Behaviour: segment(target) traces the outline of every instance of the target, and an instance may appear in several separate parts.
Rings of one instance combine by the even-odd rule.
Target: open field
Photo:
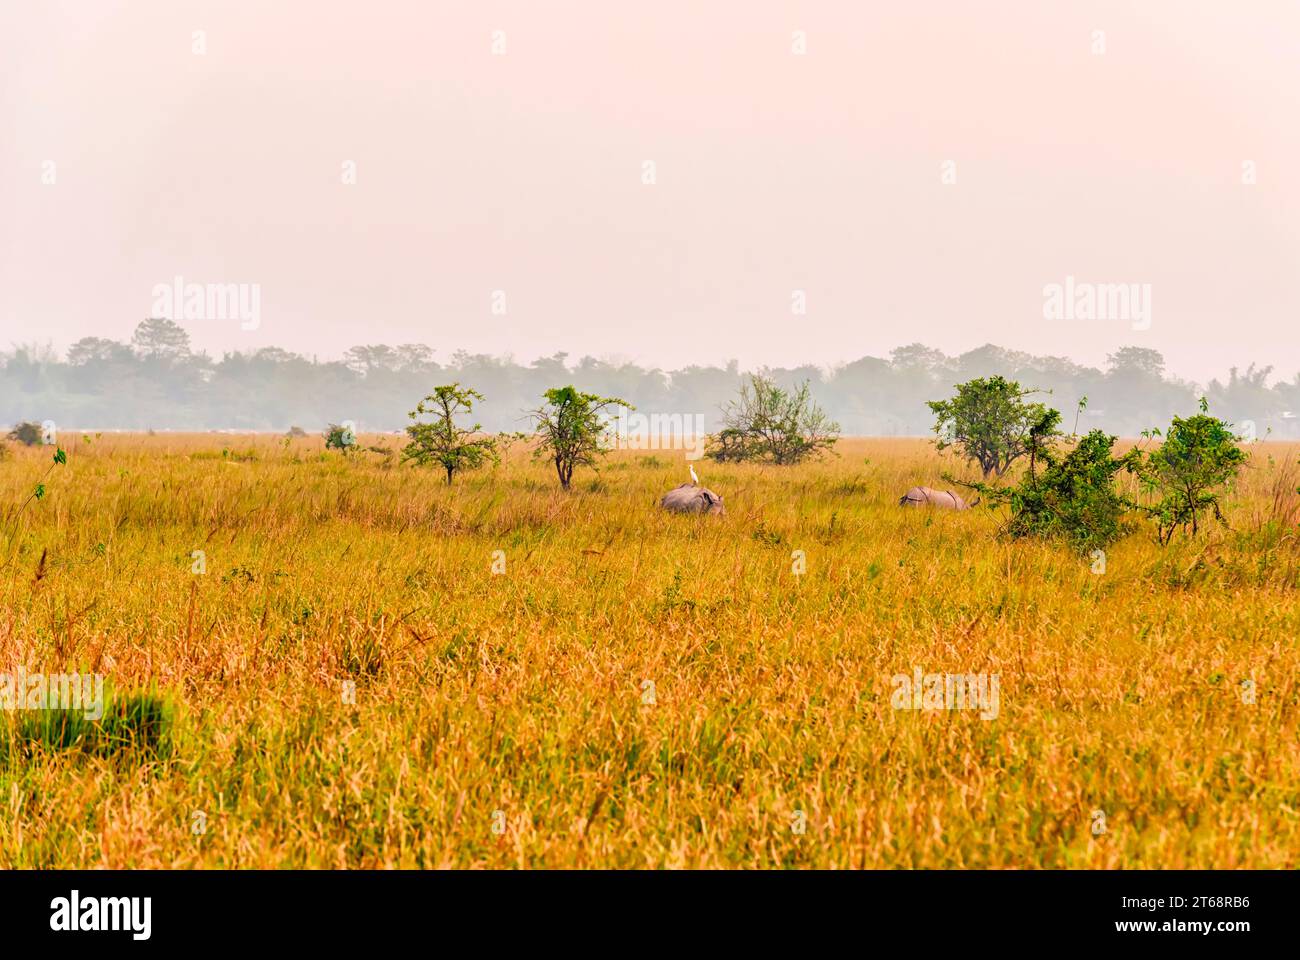
[[[697,464],[703,480],[725,497],[727,517],[671,517],[654,508],[659,495],[688,477],[680,451],[616,452],[599,474],[581,470],[569,495],[519,447],[501,466],[444,485],[437,473],[396,466],[375,454],[326,454],[318,437],[65,435],[68,463],[49,474],[46,497],[14,517],[50,459],[51,448],[10,448],[0,467],[3,557],[0,669],[102,671],[120,700],[136,693],[143,712],[78,741],[15,711],[0,717],[0,867],[569,867],[1300,867],[1300,569],[1294,445],[1256,443],[1222,528],[1162,550],[1144,530],[1115,546],[1098,575],[1086,559],[1047,544],[999,542],[993,512],[935,513],[899,509],[899,494],[956,466],[921,440],[845,440],[827,462],[793,468]],[[998,714],[893,709],[891,677],[916,670],[999,676]],[[398,437],[362,438],[396,448]]]

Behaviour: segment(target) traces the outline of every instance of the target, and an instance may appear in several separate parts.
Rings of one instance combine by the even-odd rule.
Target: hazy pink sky
[[[444,360],[457,348],[528,358],[561,350],[669,366],[739,359],[743,365],[844,362],[918,339],[953,353],[987,342],[1099,364],[1121,344],[1158,347],[1174,372],[1201,380],[1255,359],[1289,378],[1300,370],[1300,3],[1279,2],[805,2],[248,2],[48,0],[0,4],[0,343],[50,341],[60,349],[86,334],[124,339],[151,308],[153,287],[180,274],[189,282],[261,284],[260,328],[217,319],[186,323],[196,345],[214,352],[278,345],[326,358],[358,343],[427,342]],[[1045,321],[1043,286],[1066,279],[1152,284],[1151,329],[1119,321]],[[795,289],[806,291],[807,316],[790,313]],[[505,291],[506,315],[492,314],[492,291]],[[793,31],[805,31],[807,54],[792,54]],[[356,185],[341,183],[344,162],[356,162]],[[493,30],[505,31],[506,54],[493,54]],[[656,163],[657,183],[641,183],[645,160]],[[192,53],[194,30],[205,31],[206,54]],[[955,162],[956,184],[940,182],[944,162]],[[1243,161],[1253,161],[1257,183],[1243,184]],[[1094,30],[1104,30],[1105,53],[1093,53]]]

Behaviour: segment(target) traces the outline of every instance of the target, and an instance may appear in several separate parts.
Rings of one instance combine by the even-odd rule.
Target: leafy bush
[[[19,422],[7,435],[7,439],[16,441],[27,446],[34,446],[44,443],[44,432],[41,424],[30,421]]]
[[[1208,414],[1208,405],[1202,397],[1200,414],[1187,418],[1175,417],[1159,448],[1149,454],[1139,473],[1145,490],[1158,496],[1156,503],[1142,507],[1144,512],[1156,522],[1158,540],[1167,545],[1178,530],[1197,535],[1200,515],[1211,510],[1215,518],[1226,525],[1220,509],[1220,497],[1224,488],[1235,479],[1247,456],[1236,444],[1238,439],[1232,432],[1229,424]]]
[[[738,398],[723,407],[723,429],[711,438],[706,455],[717,461],[764,461],[782,465],[799,463],[822,455],[836,443],[840,428],[812,401],[808,381],[793,391],[784,390],[768,377],[754,373],[741,388]]]
[[[1081,439],[1073,449],[1060,460],[1048,450],[1043,457],[1045,468],[1040,479],[1031,473],[1012,496],[1012,518],[1007,531],[1013,536],[1035,536],[1065,540],[1081,552],[1105,547],[1119,539],[1129,530],[1123,516],[1131,505],[1116,489],[1114,479],[1121,470],[1132,469],[1134,461],[1132,454],[1117,459],[1110,454],[1116,438],[1095,429]]]
[[[1011,514],[1002,531],[1012,538],[1030,537],[1063,541],[1082,553],[1110,545],[1129,531],[1123,515],[1134,505],[1117,491],[1114,480],[1121,470],[1135,471],[1141,454],[1135,450],[1117,459],[1111,453],[1115,438],[1097,429],[1089,433],[1062,457],[1052,446],[1058,439],[1059,412],[1050,409],[1041,415],[1026,435],[1026,450],[1030,457],[1030,468],[1015,487],[1001,488],[984,483],[964,484],[980,491],[991,504],[1008,504]]]
[[[1194,536],[1206,511],[1224,523],[1219,503],[1224,489],[1234,480],[1247,457],[1227,423],[1208,414],[1208,404],[1202,398],[1200,414],[1187,418],[1175,417],[1159,448],[1144,456],[1137,448],[1116,459],[1111,452],[1115,438],[1095,429],[1063,457],[1054,450],[1060,414],[1048,409],[1027,433],[1026,448],[1031,460],[1028,472],[1014,488],[996,488],[985,483],[963,484],[981,491],[992,504],[1008,504],[1012,513],[1003,531],[1013,537],[1031,536],[1066,540],[1083,552],[1106,546],[1127,533],[1125,512],[1136,509],[1156,522],[1158,542],[1166,546],[1179,529]],[[1122,469],[1137,476],[1145,492],[1156,497],[1153,503],[1138,504],[1118,493],[1114,480]],[[1143,435],[1160,436],[1157,429]]]
[[[354,430],[350,427],[331,423],[323,434],[325,441],[326,449],[337,449],[346,454],[356,449],[357,441]]]
[[[718,462],[742,462],[749,459],[757,458],[757,451],[748,440],[744,432],[735,428],[725,428],[709,439],[710,443],[705,455]]]

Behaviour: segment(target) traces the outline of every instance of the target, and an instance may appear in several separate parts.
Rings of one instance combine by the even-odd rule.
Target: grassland
[[[0,716],[0,867],[1300,867],[1300,566],[1294,445],[1257,444],[1227,513],[1232,527],[1162,549],[1140,530],[1110,551],[1104,575],[1061,547],[996,539],[996,514],[906,512],[895,505],[901,491],[955,466],[922,441],[842,441],[837,458],[797,468],[700,465],[703,480],[726,498],[725,518],[665,516],[654,504],[687,473],[680,452],[616,452],[599,474],[581,471],[570,494],[522,451],[453,485],[375,454],[325,453],[319,437],[65,436],[69,462],[50,473],[45,498],[17,512],[49,460],[49,448],[13,448],[0,464],[0,547],[11,559],[0,580],[0,668],[102,671],[118,704],[147,705],[151,721],[124,738],[55,736],[19,711]],[[916,669],[999,675],[1000,714],[893,710],[890,679]]]

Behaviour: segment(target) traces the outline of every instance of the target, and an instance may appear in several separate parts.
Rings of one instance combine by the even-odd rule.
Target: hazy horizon
[[[812,363],[793,360],[786,362],[744,364],[735,356],[714,360],[697,360],[677,365],[661,365],[639,362],[635,358],[616,354],[599,355],[587,352],[558,349],[549,353],[522,355],[508,351],[498,353],[478,352],[452,345],[438,348],[426,343],[402,343],[358,342],[336,352],[324,353],[309,349],[301,351],[275,342],[254,347],[236,345],[215,352],[205,350],[194,336],[193,353],[207,355],[214,364],[228,356],[256,357],[261,350],[282,350],[313,364],[349,364],[348,352],[354,347],[375,346],[381,347],[428,346],[432,352],[431,363],[444,370],[457,369],[459,357],[476,361],[485,359],[521,368],[554,363],[558,355],[563,354],[565,369],[575,373],[584,359],[615,366],[630,365],[646,372],[657,371],[669,377],[695,367],[710,369],[727,369],[734,363],[742,374],[776,370],[815,370],[829,377],[862,360],[881,360],[887,362],[897,349],[920,346],[936,350],[952,361],[985,348],[1006,351],[1015,349],[991,340],[977,344],[969,350],[950,352],[924,341],[894,344],[879,354],[864,354],[826,363]],[[1233,369],[1240,373],[1272,367],[1264,382],[1270,386],[1291,384],[1300,379],[1300,370],[1279,369],[1264,355],[1239,364],[1227,365],[1203,378],[1188,376],[1166,364],[1163,374],[1164,380],[1186,383],[1198,389],[1205,389],[1213,382],[1226,383]],[[15,350],[51,351],[63,364],[67,362],[69,344],[60,346],[50,339],[14,341],[0,351],[0,356],[13,355]],[[1060,360],[1084,369],[1105,373],[1113,365],[1104,357],[1095,365],[1067,355],[1041,354],[1019,351],[1032,361]],[[124,334],[111,337],[96,334],[87,335],[112,340],[131,349],[134,326]],[[181,326],[192,336],[194,327],[181,321]],[[1138,346],[1134,341],[1118,345],[1117,349]],[[985,375],[1006,372],[990,366]]]

